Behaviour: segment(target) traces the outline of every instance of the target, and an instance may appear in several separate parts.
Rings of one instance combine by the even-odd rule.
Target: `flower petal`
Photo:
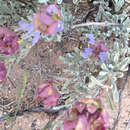
[[[55,22],[53,18],[52,17],[47,15],[46,13],[42,13],[40,17],[41,24],[42,23],[47,25],[51,25],[54,21]]]
[[[90,48],[85,48],[85,53],[82,54],[82,57],[85,58],[86,58],[92,54],[93,49],[89,47]]]
[[[63,30],[63,24],[61,20],[58,20],[57,25],[56,23],[55,31],[58,32],[62,32]]]
[[[89,39],[88,43],[90,44],[94,44],[95,43],[94,36],[93,34],[89,34],[87,35]]]
[[[33,30],[33,28],[34,28],[32,23],[28,23],[23,21],[19,21],[18,23],[19,27],[18,30],[25,30],[29,32]]]
[[[103,64],[106,59],[107,57],[107,52],[100,52],[99,55],[98,55],[101,60],[101,61]]]
[[[57,13],[58,10],[57,9],[55,5],[53,4],[54,5],[50,5],[46,8],[46,12],[50,15],[53,15]]]

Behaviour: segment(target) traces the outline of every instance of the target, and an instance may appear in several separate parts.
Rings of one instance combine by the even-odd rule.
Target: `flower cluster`
[[[60,95],[56,90],[52,84],[51,82],[43,82],[38,88],[36,91],[36,100],[47,109],[57,105],[58,103],[58,102]]]
[[[6,69],[3,62],[0,61],[0,83],[6,80]]]
[[[19,21],[18,26],[19,24],[19,26],[18,30],[22,30],[27,31],[27,34],[21,39],[24,40],[25,40],[31,37],[33,37],[32,42],[32,46],[33,46],[37,43],[41,36],[40,37],[40,33],[45,34],[54,34],[56,32],[61,32],[63,29],[63,24],[61,20],[62,19],[60,10],[58,10],[58,6],[54,4],[50,4],[52,5],[42,5],[40,9],[40,10],[37,11],[33,18],[33,22],[32,23],[28,23],[23,21]]]
[[[35,29],[39,30],[44,34],[53,34],[57,31],[62,31],[63,29],[62,20],[61,22],[62,16],[61,18],[61,13],[58,9],[58,6],[54,4],[50,5],[45,5],[41,6],[40,10],[37,11],[33,19],[33,21]]]
[[[0,27],[0,54],[9,55],[13,54],[19,49],[18,38],[15,33],[8,29],[9,28],[4,27]]]
[[[108,126],[109,122],[108,116],[106,112],[104,111],[101,101],[98,99],[88,99],[86,98],[80,101],[76,101],[73,105],[72,109],[70,109],[70,110],[66,112],[63,122],[64,130],[106,130]]]
[[[93,53],[96,57],[97,55],[101,60],[102,63],[104,63],[104,61],[105,61],[107,57],[107,53],[108,49],[104,44],[104,41],[95,41],[94,38],[93,34],[88,34],[89,41],[88,42],[89,47],[87,48],[85,48],[85,54],[84,52],[82,56],[83,58],[87,58],[87,57],[92,55]]]

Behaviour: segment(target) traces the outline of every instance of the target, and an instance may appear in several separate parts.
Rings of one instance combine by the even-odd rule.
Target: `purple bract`
[[[0,54],[9,55],[13,54],[19,49],[18,38],[14,32],[5,27],[0,27]]]
[[[104,109],[103,104],[102,106],[101,100],[97,99],[86,99],[86,98],[80,101],[76,101],[73,105],[72,109],[69,109],[65,114],[63,122],[64,130],[107,130],[107,128],[109,125],[109,121],[108,116]]]
[[[58,93],[54,87],[51,82],[43,82],[38,88],[36,91],[36,98],[39,103],[40,101],[41,106],[42,105],[47,109],[57,105],[58,103],[59,97],[60,99],[60,94]]]

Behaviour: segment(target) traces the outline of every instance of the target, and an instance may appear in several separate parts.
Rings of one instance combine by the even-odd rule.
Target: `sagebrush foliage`
[[[114,101],[118,102],[119,97],[117,85],[117,79],[122,78],[123,78],[124,74],[124,72],[128,71],[128,66],[130,63],[130,50],[128,41],[130,37],[130,20],[128,14],[127,15],[128,10],[126,9],[121,13],[117,13],[121,8],[124,5],[117,5],[121,7],[119,7],[115,6],[116,7],[114,11],[110,8],[108,7],[108,3],[103,0],[101,1],[94,1],[94,5],[98,5],[98,11],[96,15],[94,15],[95,19],[96,20],[92,22],[99,22],[97,21],[104,22],[114,23],[121,24],[118,26],[108,26],[104,27],[94,26],[89,26],[81,28],[79,28],[76,30],[84,33],[82,33],[85,38],[80,38],[83,43],[87,37],[87,34],[92,33],[94,34],[95,38],[95,40],[100,40],[104,39],[105,40],[105,44],[109,49],[108,56],[106,62],[102,64],[101,63],[96,61],[92,61],[92,59],[88,58],[84,61],[81,56],[82,52],[81,51],[76,49],[76,52],[66,54],[66,57],[60,57],[68,67],[68,68],[64,70],[65,74],[65,77],[63,78],[60,77],[55,79],[61,80],[65,82],[63,87],[62,89],[62,93],[66,93],[66,90],[69,91],[68,88],[69,88],[74,91],[69,95],[70,97],[70,101],[77,99],[80,99],[81,95],[85,95],[91,97],[95,97],[100,90],[106,88],[106,93],[111,102],[112,99],[109,97],[111,90],[112,92]],[[86,78],[88,79],[88,83],[85,82]],[[89,18],[86,22],[90,22]],[[119,2],[115,4],[122,4]],[[87,42],[86,45],[87,47]],[[72,86],[74,87],[69,87]]]

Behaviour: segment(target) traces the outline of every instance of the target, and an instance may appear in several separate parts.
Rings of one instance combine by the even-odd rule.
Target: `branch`
[[[115,122],[114,120],[114,124],[112,130],[115,130],[117,125],[118,125],[118,123],[120,119],[121,108],[122,100],[122,95],[124,90],[126,86],[126,82],[127,83],[130,72],[130,67],[128,71],[128,72],[124,79],[123,85],[119,93],[119,100],[118,104],[119,104],[117,116]]]
[[[46,108],[39,106],[34,108],[26,109],[28,110],[19,111],[21,110],[17,111],[17,114],[14,110],[14,112],[7,113],[9,114],[4,114],[0,116],[0,121],[2,121],[7,120],[6,115],[8,115],[10,117],[15,117],[15,114],[17,116],[21,116],[26,113],[26,114],[35,113],[44,112],[48,114],[54,114],[62,110],[64,110],[68,108],[68,106],[66,105],[62,105],[64,106],[59,106],[52,108],[48,109],[44,109]]]
[[[74,28],[83,27],[95,25],[96,26],[121,26],[121,24],[116,23],[102,22],[89,22],[87,23],[77,24],[72,26],[71,28],[74,29]]]

